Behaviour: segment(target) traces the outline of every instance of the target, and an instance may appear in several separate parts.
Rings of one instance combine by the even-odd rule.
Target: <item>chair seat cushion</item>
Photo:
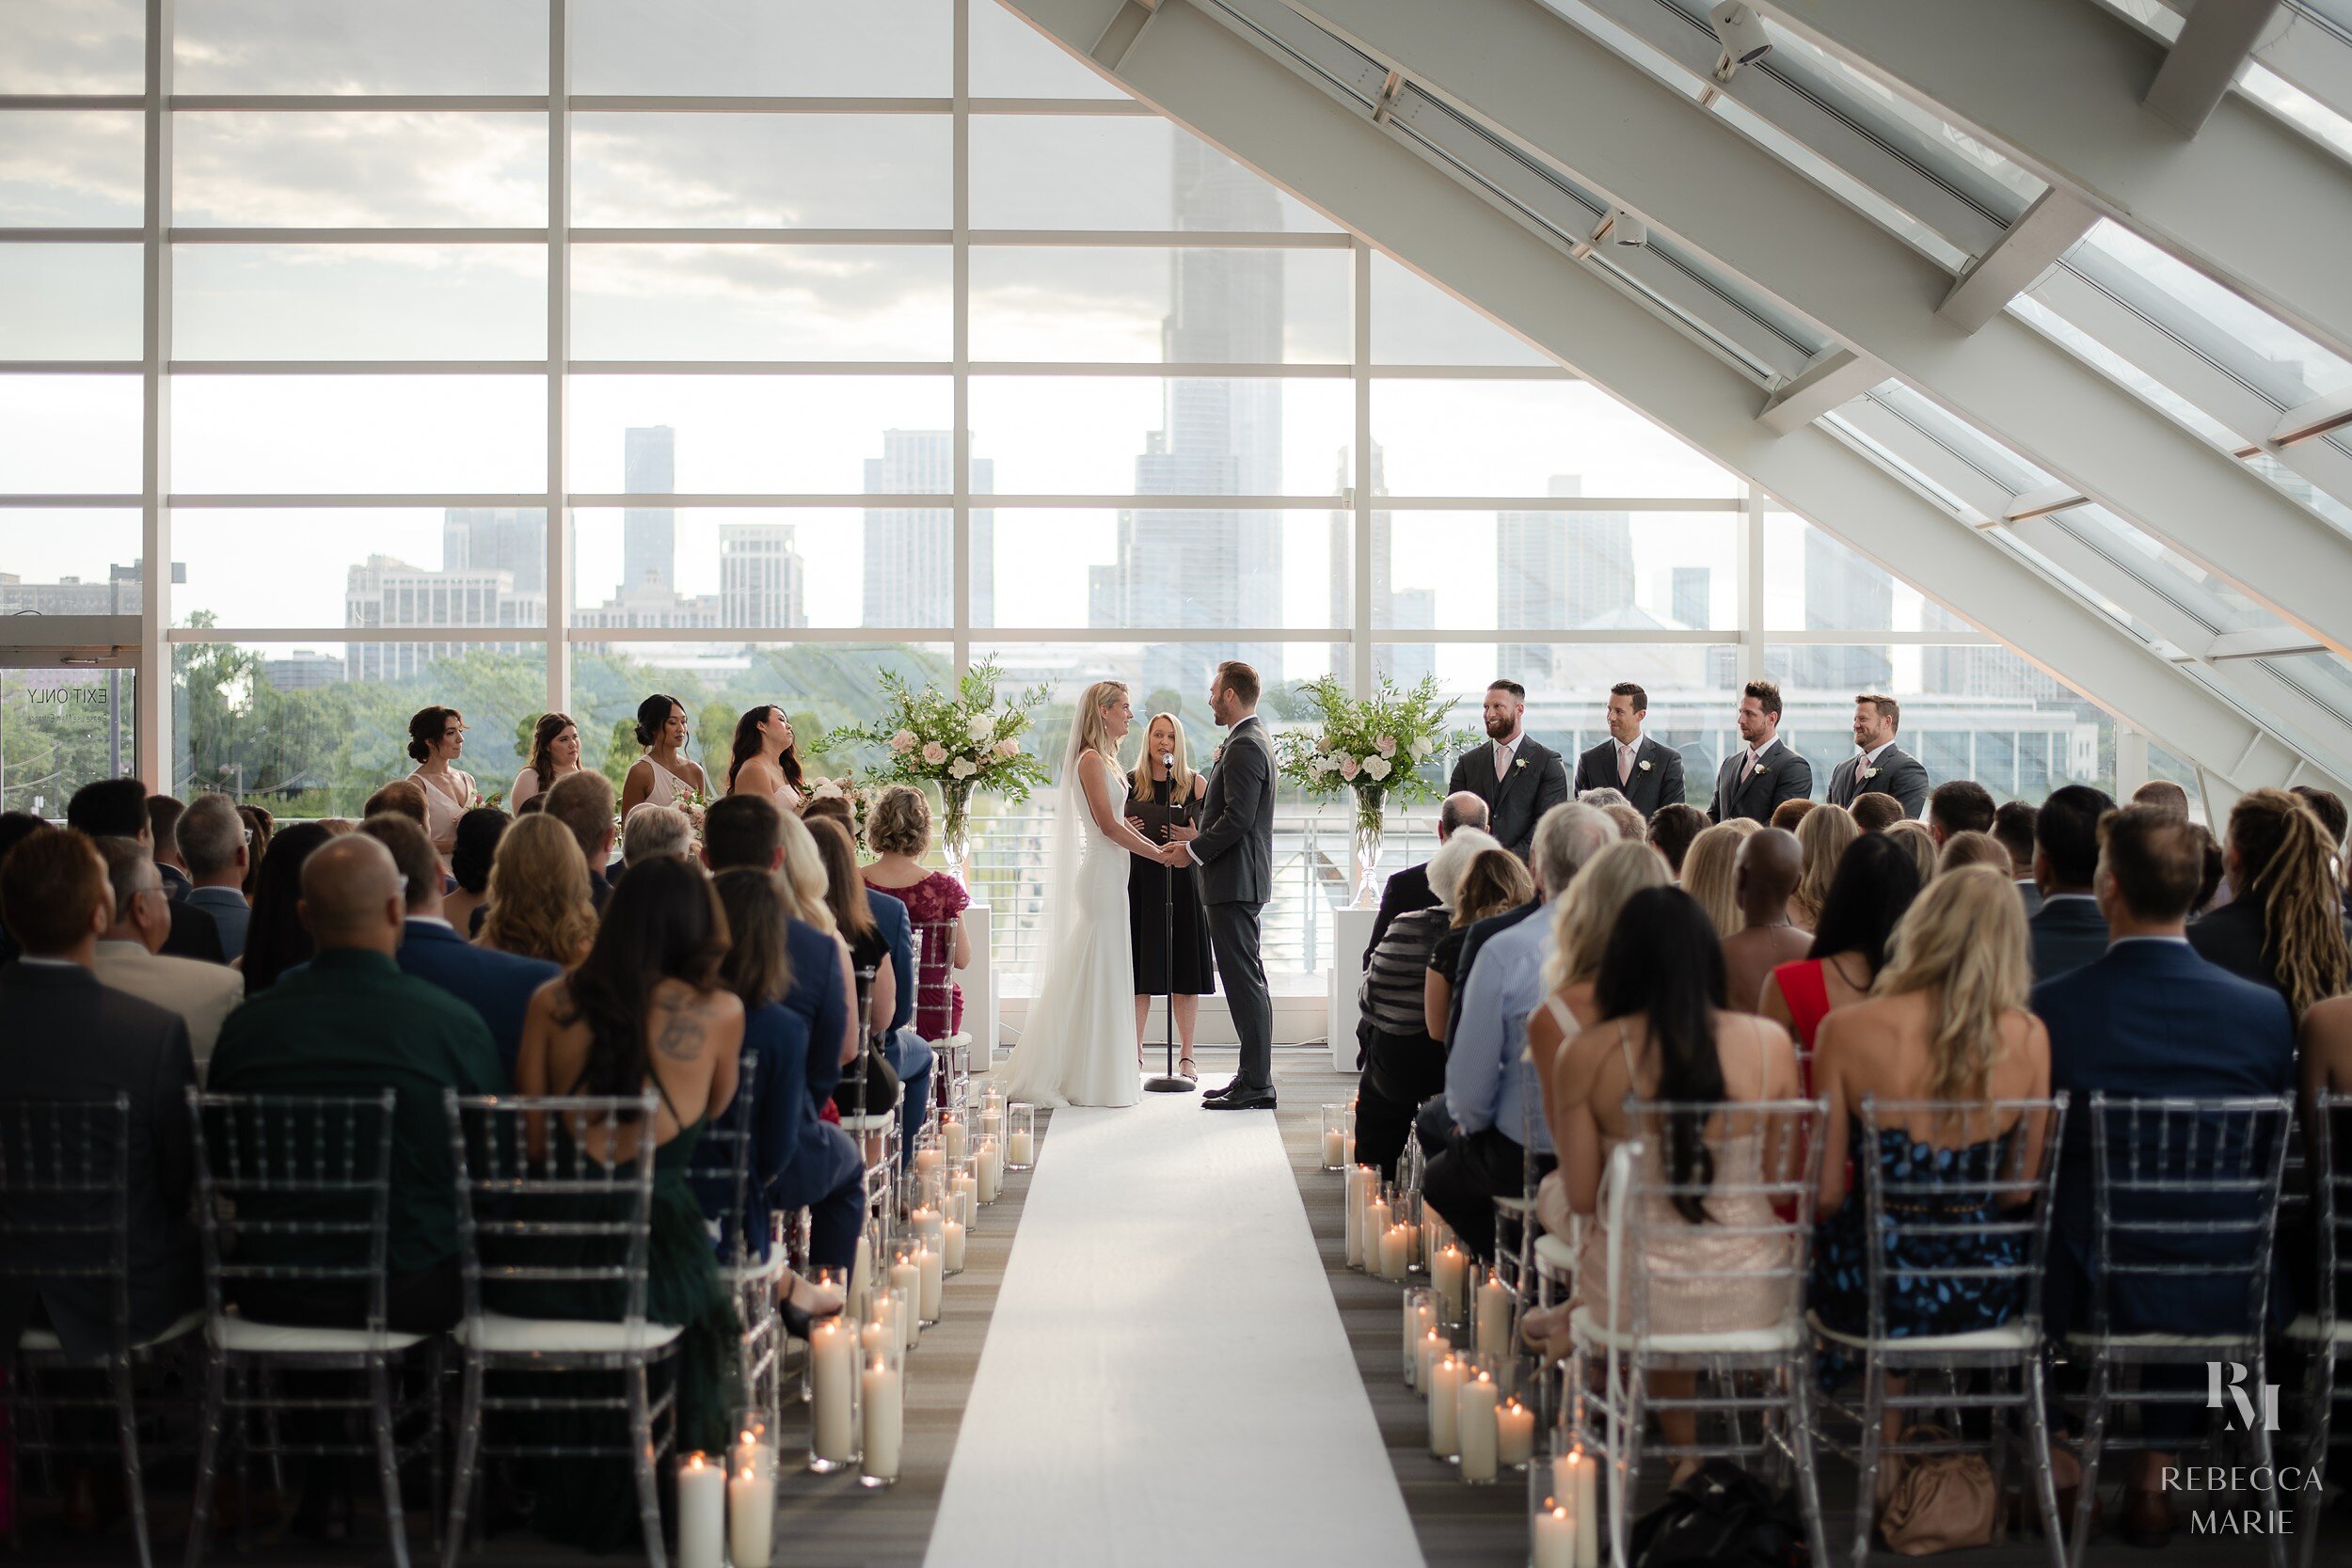
[[[842,1114],[839,1124],[844,1131],[851,1133],[881,1132],[885,1131],[898,1121],[898,1114],[894,1111],[870,1115]]]
[[[1501,1196],[1492,1200],[1497,1209],[1509,1213],[1523,1216],[1531,1212],[1533,1206],[1525,1197],[1517,1196]]]
[[[1949,1335],[1894,1338],[1873,1341],[1866,1336],[1851,1335],[1826,1326],[1816,1312],[1807,1312],[1808,1324],[1816,1334],[1837,1344],[1859,1349],[1880,1348],[1902,1352],[2028,1352],[2037,1346],[2040,1338],[2029,1323],[2020,1320],[1979,1330]]]
[[[2243,1335],[2177,1335],[2154,1333],[2118,1334],[2102,1336],[2087,1332],[2070,1332],[2066,1337],[2067,1344],[2096,1348],[2144,1349],[2163,1349],[2224,1348],[2247,1343]]]
[[[1576,1263],[1575,1250],[1565,1238],[1544,1232],[1535,1239],[1534,1251],[1538,1263],[1555,1275],[1565,1277],[1574,1275]]]
[[[170,1342],[192,1331],[203,1323],[205,1315],[200,1308],[183,1315],[152,1338],[139,1341],[131,1347],[135,1353]],[[22,1353],[40,1354],[60,1354],[64,1347],[54,1330],[38,1327],[26,1327],[21,1332],[18,1347]]]
[[[488,1354],[610,1354],[667,1346],[683,1333],[680,1326],[648,1323],[637,1325],[607,1321],[538,1319],[485,1311],[479,1319],[460,1323],[454,1332],[461,1344]]]
[[[251,1321],[232,1311],[214,1323],[209,1333],[220,1349],[236,1354],[276,1354],[394,1353],[405,1351],[421,1342],[424,1335],[390,1332],[375,1335],[363,1328],[333,1327],[281,1324]]]
[[[2315,1314],[2299,1315],[2285,1330],[2288,1338],[2301,1341],[2328,1340],[2338,1345],[2352,1340],[2352,1320],[2337,1319],[2324,1328]]]
[[[1640,1348],[1660,1354],[1740,1354],[1783,1353],[1796,1348],[1799,1337],[1794,1324],[1783,1323],[1765,1328],[1706,1334],[1652,1334],[1639,1338]],[[1598,1325],[1587,1307],[1578,1307],[1571,1316],[1571,1333],[1578,1340],[1608,1349],[1627,1350],[1636,1347],[1637,1336]]]

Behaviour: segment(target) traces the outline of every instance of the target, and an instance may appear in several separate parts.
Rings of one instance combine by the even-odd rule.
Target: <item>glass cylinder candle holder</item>
[[[953,1107],[942,1107],[937,1113],[937,1125],[947,1162],[951,1164],[969,1155],[971,1125],[963,1113]]]
[[[1321,1107],[1321,1165],[1325,1171],[1339,1171],[1345,1168],[1349,1136],[1347,1125],[1347,1108],[1344,1104],[1329,1103]]]
[[[1456,1391],[1457,1418],[1456,1463],[1458,1475],[1466,1485],[1494,1485],[1500,1475],[1497,1414],[1502,1398],[1492,1372],[1484,1364],[1491,1358],[1480,1357],[1467,1370]]]
[[[681,1568],[723,1568],[727,1474],[723,1459],[696,1450],[680,1457],[675,1469],[675,1494],[678,1551],[676,1560]]]
[[[904,1409],[906,1363],[903,1346],[877,1346],[866,1353],[861,1376],[861,1405],[863,1423],[860,1481],[864,1487],[879,1489],[895,1485],[899,1478],[904,1440]]]
[[[811,1433],[807,1468],[820,1474],[836,1472],[857,1463],[859,1451],[858,1375],[861,1339],[857,1327],[839,1316],[819,1321],[812,1327],[810,1339]]]
[[[739,1408],[733,1423],[738,1436],[728,1454],[727,1528],[729,1556],[734,1568],[771,1568],[774,1553],[774,1516],[778,1466],[764,1407]]]
[[[1498,1462],[1504,1470],[1526,1473],[1533,1466],[1535,1445],[1535,1415],[1532,1406],[1517,1393],[1507,1393],[1498,1406],[1496,1417],[1498,1435]]]
[[[912,1180],[927,1175],[944,1172],[946,1160],[946,1149],[936,1125],[927,1123],[917,1132],[914,1147],[908,1159],[906,1167]]]
[[[1428,1267],[1426,1242],[1425,1209],[1422,1195],[1417,1189],[1402,1188],[1395,1203],[1393,1220],[1406,1227],[1406,1276],[1426,1276]]]
[[[1425,1284],[1407,1287],[1402,1297],[1402,1380],[1406,1387],[1417,1387],[1420,1348],[1427,1334],[1436,1327],[1436,1315],[1432,1291]]]
[[[1034,1167],[1036,1155],[1035,1107],[1027,1102],[1010,1102],[1005,1114],[1007,1130],[1006,1163],[1008,1170],[1026,1171]]]
[[[1005,1167],[1003,1136],[1000,1131],[983,1133],[975,1147],[975,1164],[977,1180],[977,1197],[981,1206],[993,1205],[1001,1195]]]
[[[928,1328],[939,1322],[944,1312],[945,1243],[923,1240],[918,1243],[914,1257],[917,1271],[917,1306],[915,1314],[920,1326]]]
[[[920,1275],[917,1245],[911,1242],[902,1242],[894,1254],[894,1259],[888,1274],[888,1287],[900,1294],[902,1310],[899,1319],[903,1340],[910,1351],[915,1348],[920,1325]]]
[[[951,1216],[961,1219],[968,1229],[977,1223],[978,1204],[977,1188],[977,1152],[975,1145],[974,1151],[950,1161],[947,1181],[948,1210]]]

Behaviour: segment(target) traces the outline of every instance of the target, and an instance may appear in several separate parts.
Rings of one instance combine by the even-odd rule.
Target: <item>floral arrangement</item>
[[[1313,798],[1329,799],[1352,791],[1357,804],[1358,901],[1369,901],[1384,826],[1386,802],[1438,799],[1438,787],[1420,772],[1421,765],[1441,752],[1461,751],[1476,741],[1467,731],[1445,727],[1455,700],[1438,698],[1435,677],[1425,677],[1407,691],[1384,678],[1373,697],[1353,699],[1336,679],[1328,677],[1302,685],[1299,695],[1323,717],[1320,730],[1286,730],[1276,738],[1279,774]]]
[[[849,803],[853,820],[852,836],[858,846],[865,847],[868,818],[876,792],[858,784],[853,774],[845,774],[838,778],[814,777],[807,782],[806,800],[813,801],[818,800],[840,800]]]
[[[862,742],[883,750],[880,782],[938,785],[944,809],[942,839],[951,871],[960,876],[969,847],[969,803],[975,789],[988,789],[1017,804],[1050,781],[1044,765],[1020,744],[1050,693],[1049,685],[1033,685],[1009,704],[998,705],[998,669],[993,657],[970,668],[954,687],[912,689],[896,672],[882,671],[877,678],[888,701],[887,714],[869,724],[832,733],[824,738],[828,750],[840,741]]]

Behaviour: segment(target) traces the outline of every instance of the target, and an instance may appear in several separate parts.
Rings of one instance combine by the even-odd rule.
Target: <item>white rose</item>
[[[1414,739],[1409,748],[1412,757],[1417,761],[1426,760],[1434,752],[1434,744],[1426,737]]]
[[[889,740],[890,749],[895,752],[903,753],[913,750],[917,738],[911,730],[901,729],[894,734]]]
[[[958,757],[949,770],[956,779],[966,779],[972,777],[979,770],[977,765],[968,757]]]
[[[986,740],[993,735],[998,722],[993,715],[981,714],[974,717],[967,725],[967,734],[976,740]]]
[[[811,799],[844,799],[844,793],[839,784],[830,778],[818,780],[810,791]]]
[[[945,762],[947,756],[946,751],[943,744],[935,740],[925,744],[922,751],[923,759],[929,765],[937,766]]]
[[[1375,782],[1385,780],[1391,772],[1391,765],[1386,757],[1376,755],[1366,759],[1363,765],[1363,773]]]

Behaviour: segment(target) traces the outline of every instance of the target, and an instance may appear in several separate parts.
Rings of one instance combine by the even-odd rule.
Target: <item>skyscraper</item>
[[[518,591],[512,573],[502,569],[425,569],[386,555],[373,554],[347,570],[345,626],[351,628],[480,626],[536,631],[545,626],[547,609],[545,593]],[[482,642],[347,642],[345,657],[345,678],[356,681],[393,680],[415,674],[434,662],[478,649],[508,653],[539,651],[545,642],[499,641],[486,638]]]
[[[1371,513],[1371,596],[1363,607],[1353,607],[1355,515],[1351,509],[1335,509],[1329,515],[1330,626],[1370,627],[1376,641],[1398,634],[1434,628],[1436,591],[1428,589],[1395,590],[1392,586],[1392,513],[1379,508]],[[1377,648],[1375,660],[1375,676],[1384,674],[1408,688],[1435,671],[1434,648],[1427,645]],[[1384,451],[1375,442],[1371,451],[1372,495],[1386,496]],[[1336,488],[1344,493],[1354,486],[1353,453],[1343,447],[1340,453]],[[1343,643],[1329,648],[1329,670],[1345,679],[1352,651]]]
[[[624,511],[624,590],[649,589],[675,590],[675,512],[667,508],[630,507]],[[675,433],[672,427],[661,425],[626,430],[624,489],[634,494],[667,494],[675,492]]]
[[[1865,631],[1892,628],[1892,579],[1887,574],[1817,529],[1807,528],[1804,539],[1805,626],[1809,630]],[[1851,694],[1883,689],[1892,679],[1892,663],[1888,646],[1806,645],[1796,650],[1790,663],[1790,683],[1798,689]]]
[[[945,508],[873,509],[865,516],[863,624],[868,626],[930,628],[950,626],[953,619],[953,570],[952,511]],[[865,490],[867,495],[949,494],[954,490],[954,443],[951,430],[884,430],[882,456],[865,461]],[[993,509],[971,512],[971,626],[993,626]],[[972,463],[971,496],[993,494],[993,459],[976,458]]]
[[[723,524],[720,528],[721,554],[721,622],[730,627],[789,627],[805,626],[804,562],[794,547],[794,526],[787,524]]]
[[[1624,512],[1499,512],[1497,546],[1497,628],[1570,630],[1604,620],[1634,604],[1634,574],[1629,518]],[[1499,674],[1532,687],[1550,684],[1561,666],[1559,645],[1505,643],[1498,650]],[[1556,499],[1581,496],[1581,476],[1554,475],[1548,493]]]
[[[1706,629],[1711,625],[1711,574],[1709,568],[1702,566],[1676,566],[1671,569],[1670,612],[1674,622],[1688,629]]]
[[[1279,518],[1262,511],[1136,509],[1120,513],[1116,584],[1095,609],[1096,624],[1195,628],[1274,626],[1280,619],[1282,554]],[[1163,420],[1136,461],[1138,496],[1276,495],[1281,490],[1282,414],[1279,381],[1178,379],[1166,382]],[[1279,249],[1233,250],[1179,247],[1171,256],[1173,309],[1164,324],[1165,360],[1171,363],[1278,363],[1283,347],[1282,257]],[[1261,179],[1189,137],[1176,144],[1172,167],[1175,227],[1185,230],[1265,230],[1282,226],[1277,193]],[[1144,661],[1145,689],[1202,692],[1216,663],[1231,657],[1250,661],[1269,689],[1282,681],[1280,643],[1155,646]]]
[[[452,570],[503,570],[510,574],[517,593],[537,594],[545,591],[546,542],[543,509],[446,508],[443,535],[443,567]]]

